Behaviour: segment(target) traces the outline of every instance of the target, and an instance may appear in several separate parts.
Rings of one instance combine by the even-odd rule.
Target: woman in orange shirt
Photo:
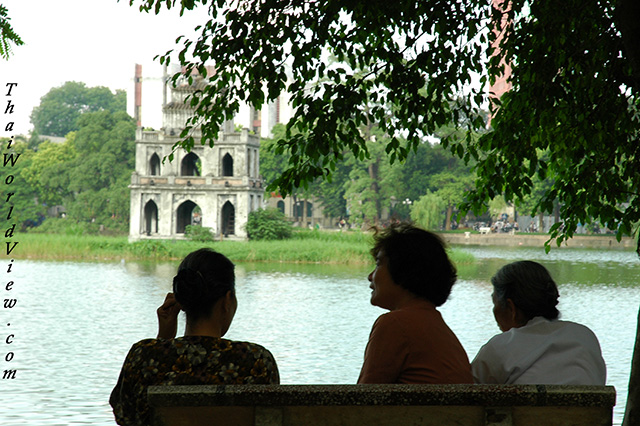
[[[378,318],[374,323],[365,352],[364,361],[358,383],[412,383],[437,384],[473,383],[470,364],[466,353],[455,335],[446,324],[436,308],[446,301],[457,276],[455,267],[449,259],[443,241],[435,234],[407,224],[395,224],[375,235],[371,252],[376,261],[376,267],[368,277],[372,291],[371,303],[389,311]]]

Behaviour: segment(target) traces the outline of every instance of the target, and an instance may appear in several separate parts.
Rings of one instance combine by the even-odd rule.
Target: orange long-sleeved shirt
[[[474,383],[467,354],[455,335],[446,324],[433,304],[425,300],[418,300],[407,306],[381,315],[374,323],[365,352],[364,361],[358,383],[454,384],[459,383]]]

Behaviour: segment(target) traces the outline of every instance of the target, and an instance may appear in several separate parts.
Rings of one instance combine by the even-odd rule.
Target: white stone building
[[[240,132],[233,132],[233,122],[225,123],[224,130],[212,148],[198,144],[189,152],[183,149],[175,150],[173,161],[164,160],[170,153],[192,111],[184,103],[185,97],[203,82],[196,79],[192,85],[185,83],[171,90],[170,102],[165,102],[163,109],[163,128],[158,131],[145,131],[139,126],[136,136],[136,166],[131,180],[130,240],[154,238],[183,238],[186,225],[199,225],[210,228],[217,238],[246,239],[245,226],[249,212],[262,206],[264,190],[262,181],[259,175],[259,138],[245,129]],[[194,139],[199,140],[197,129]]]

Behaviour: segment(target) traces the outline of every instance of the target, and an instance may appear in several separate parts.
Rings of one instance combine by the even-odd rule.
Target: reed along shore
[[[372,242],[371,233],[350,231],[341,232],[333,231],[313,231],[304,230],[294,232],[293,238],[285,240],[267,241],[225,241],[200,242],[183,239],[177,240],[146,240],[129,242],[127,236],[71,235],[60,234],[20,233],[20,244],[13,253],[16,258],[40,260],[63,260],[86,261],[150,260],[164,261],[181,259],[192,251],[204,247],[209,247],[224,254],[235,262],[327,263],[332,264],[372,264],[373,260],[369,252]],[[452,248],[450,256],[456,264],[473,262],[474,256]]]

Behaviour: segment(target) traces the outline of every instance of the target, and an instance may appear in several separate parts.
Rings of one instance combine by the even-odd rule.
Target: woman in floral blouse
[[[164,303],[158,309],[159,332],[157,339],[145,339],[133,345],[126,358],[117,383],[111,394],[110,401],[118,425],[149,425],[151,420],[147,400],[147,387],[153,385],[240,384],[279,384],[279,375],[276,363],[271,353],[262,346],[252,343],[227,340],[222,338],[230,326],[237,307],[234,266],[225,256],[210,249],[200,249],[188,255],[181,263],[173,283],[173,293],[167,294]],[[185,336],[177,338],[177,316],[181,309],[186,312],[186,323]]]

